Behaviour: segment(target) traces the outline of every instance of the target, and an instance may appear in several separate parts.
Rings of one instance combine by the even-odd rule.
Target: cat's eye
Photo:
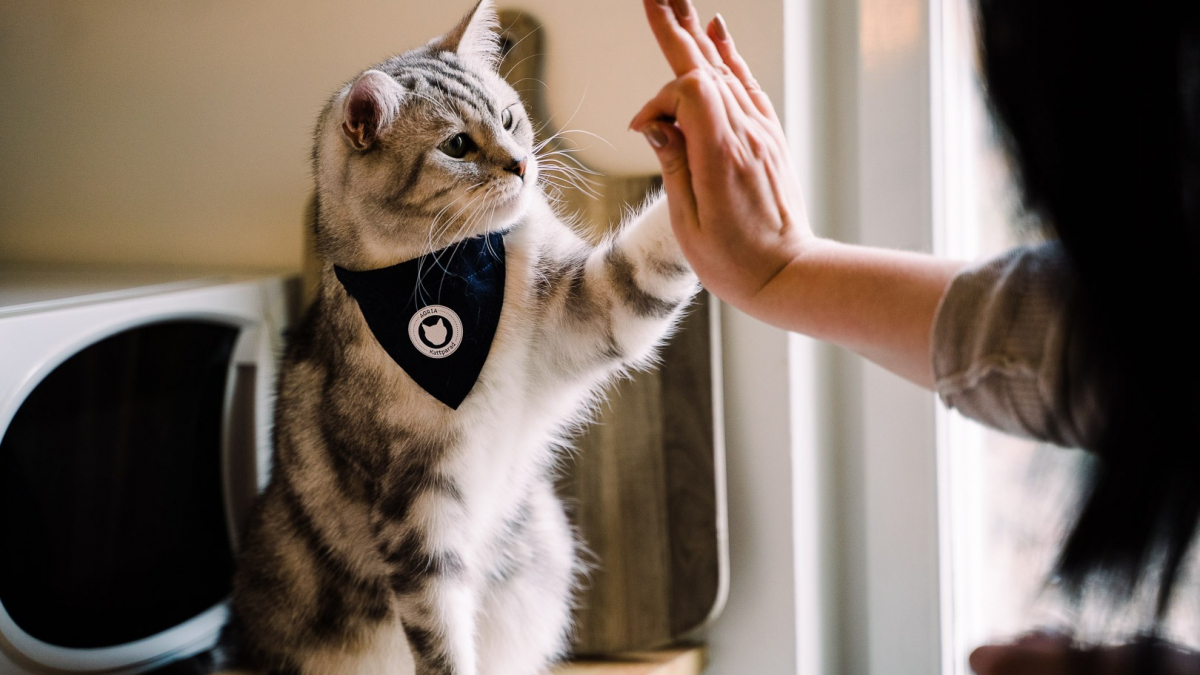
[[[441,143],[439,149],[445,154],[456,159],[460,159],[476,147],[474,141],[466,133],[460,133]]]
[[[512,113],[510,109],[505,109],[501,114],[501,120],[503,127],[507,130],[512,130],[513,126],[514,119]]]

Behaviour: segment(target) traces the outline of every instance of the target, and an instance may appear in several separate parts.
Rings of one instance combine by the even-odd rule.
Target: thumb
[[[678,234],[682,230],[693,231],[699,228],[695,196],[692,185],[684,136],[674,124],[656,121],[645,124],[641,130],[656,154],[662,168],[664,193],[666,193],[672,225]]]

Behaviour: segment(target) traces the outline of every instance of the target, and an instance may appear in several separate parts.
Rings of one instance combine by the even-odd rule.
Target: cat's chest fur
[[[548,388],[531,376],[543,354],[538,342],[548,338],[541,320],[542,304],[538,296],[537,277],[550,240],[568,235],[561,224],[541,222],[534,212],[505,236],[506,277],[503,306],[493,343],[476,384],[456,411],[422,390],[382,348],[349,297],[342,298],[352,319],[352,337],[343,343],[348,359],[364,366],[354,393],[368,392],[372,402],[362,410],[377,417],[381,428],[395,430],[396,435],[438,439],[437,471],[454,479],[457,499],[430,507],[429,520],[452,520],[464,543],[482,541],[495,527],[495,520],[507,517],[520,505],[515,503],[533,480],[545,476],[565,427],[572,423],[593,389],[592,377]],[[412,461],[410,446],[375,438],[389,447],[388,465],[398,465]]]

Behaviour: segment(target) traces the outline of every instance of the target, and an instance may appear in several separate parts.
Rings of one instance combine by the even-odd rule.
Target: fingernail
[[[671,0],[671,3],[676,15],[680,19],[686,18],[690,15],[691,5],[690,0]]]
[[[668,137],[659,126],[655,124],[651,124],[646,126],[643,130],[644,135],[648,141],[654,148],[659,149],[665,148],[669,141]]]
[[[717,13],[714,20],[716,36],[719,40],[725,41],[729,39],[729,35],[726,23],[723,17],[720,13]]]

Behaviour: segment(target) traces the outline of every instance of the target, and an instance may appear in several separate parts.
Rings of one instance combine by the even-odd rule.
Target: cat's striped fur
[[[498,76],[493,7],[485,0],[450,34],[366,71],[332,97],[318,124],[314,156],[317,203],[316,233],[324,267],[317,299],[289,341],[278,390],[273,473],[245,531],[234,595],[234,619],[249,657],[266,671],[317,675],[534,675],[543,672],[565,649],[576,564],[573,536],[552,488],[552,470],[565,433],[579,422],[603,385],[625,369],[647,364],[697,285],[670,231],[665,201],[656,201],[599,248],[589,245],[563,224],[542,195],[530,123],[514,91]],[[423,391],[387,356],[333,273],[333,264],[356,270],[387,266],[480,234],[511,229],[505,237],[507,273],[503,311],[490,354],[475,388],[456,411]],[[467,133],[477,149],[457,160],[438,147],[457,133]]]

